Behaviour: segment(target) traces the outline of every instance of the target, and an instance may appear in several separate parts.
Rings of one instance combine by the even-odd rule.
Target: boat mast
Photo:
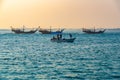
[[[95,31],[95,25],[94,27],[94,33]]]
[[[51,31],[51,25],[50,27],[50,33]]]
[[[23,24],[23,32],[25,30],[25,26]]]

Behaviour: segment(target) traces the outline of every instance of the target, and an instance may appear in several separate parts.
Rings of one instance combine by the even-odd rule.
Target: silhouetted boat
[[[63,38],[65,39],[51,39],[52,42],[74,42],[74,41],[76,38],[67,39]]]
[[[52,28],[48,29],[41,29],[40,27],[39,32],[41,32],[43,34],[61,34],[64,30],[65,29],[61,29],[55,30],[57,29],[50,29]]]
[[[65,39],[67,38],[62,38],[62,34],[58,34],[60,35],[57,35],[57,37],[52,36],[54,37],[50,40],[53,42],[59,42],[57,43],[62,42],[71,42],[69,43],[75,42],[73,41],[77,38],[72,38],[72,35],[70,33],[70,38]]]
[[[95,28],[93,29],[87,29],[83,28],[82,31],[89,34],[98,34],[103,33],[107,30],[105,29],[96,30]]]
[[[25,30],[24,25],[22,29],[14,28],[11,27],[11,31],[17,34],[31,34],[35,33],[38,29]]]

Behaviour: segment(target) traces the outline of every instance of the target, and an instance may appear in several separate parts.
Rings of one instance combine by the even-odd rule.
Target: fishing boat
[[[11,27],[11,31],[17,34],[31,34],[35,33],[38,29],[35,29],[25,30],[25,26],[22,26],[24,27],[20,29]]]
[[[57,43],[62,42],[72,42],[70,43],[75,42],[73,41],[77,38],[65,39],[66,38],[62,39],[58,39],[60,40],[56,39],[51,39],[52,42],[59,42]]]
[[[51,29],[51,26],[50,29],[44,29],[40,28],[39,31],[40,32],[43,34],[60,34],[65,30],[63,29]]]
[[[71,42],[69,43],[75,42],[73,41],[77,38],[72,38],[72,35],[70,33],[70,38],[62,38],[62,34],[58,35],[57,36],[57,37],[52,36],[54,37],[50,40],[53,42],[59,42],[57,43],[64,42]]]
[[[105,29],[94,29],[96,28],[92,29],[87,29],[83,28],[82,31],[89,34],[100,34],[105,32],[107,30]]]

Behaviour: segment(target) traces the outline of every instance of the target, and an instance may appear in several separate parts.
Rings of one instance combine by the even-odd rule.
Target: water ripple
[[[119,80],[120,78],[120,51],[119,53],[120,47],[120,33],[111,31],[112,32],[106,32],[105,34],[91,35],[80,33],[73,33],[73,36],[77,37],[76,41],[73,43],[52,43],[49,39],[53,36],[51,35],[43,35],[38,33],[29,35],[27,34],[19,34],[19,35],[11,33],[9,31],[6,33],[1,33],[0,36],[0,44],[1,42],[0,49],[0,80],[51,80],[100,80]],[[68,37],[67,33],[65,33],[65,36]]]

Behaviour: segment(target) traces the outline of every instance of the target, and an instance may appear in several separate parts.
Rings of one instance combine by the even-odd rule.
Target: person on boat
[[[71,40],[72,37],[72,34],[69,34]]]
[[[54,35],[53,38],[54,39],[56,39]]]
[[[60,37],[60,36],[61,35],[57,34],[57,38],[59,41]]]
[[[60,34],[60,39],[62,39],[62,34]]]

